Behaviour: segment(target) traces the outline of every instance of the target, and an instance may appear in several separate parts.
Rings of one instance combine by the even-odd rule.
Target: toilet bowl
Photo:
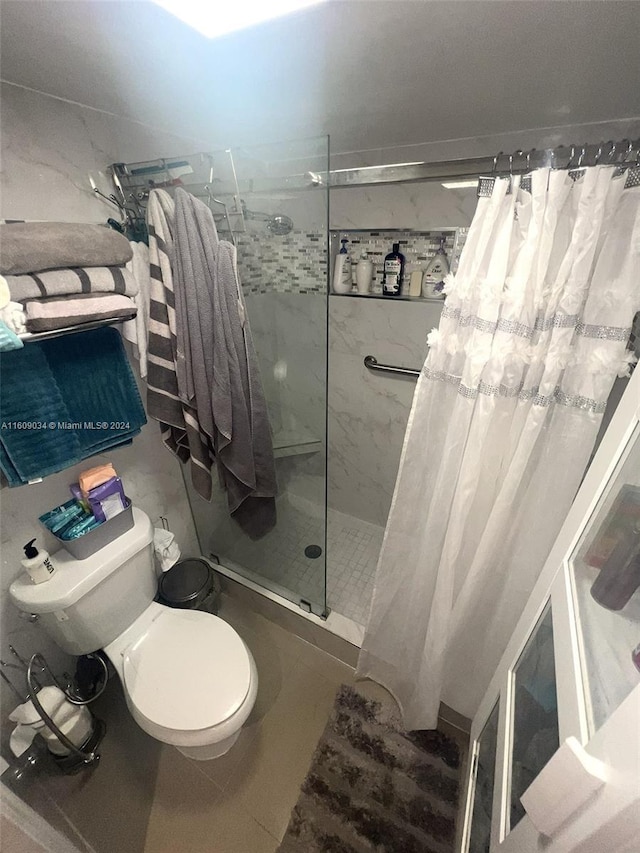
[[[173,745],[190,758],[206,760],[225,754],[235,742],[256,701],[258,676],[253,656],[240,636],[223,619],[206,612],[170,608],[155,602],[156,577],[153,559],[153,526],[141,509],[133,508],[134,527],[86,559],[78,560],[63,549],[50,556],[56,570],[47,582],[34,585],[26,575],[19,576],[10,586],[10,598],[20,610],[37,616],[42,626],[65,652],[80,656],[103,648],[119,676],[129,710],[142,729],[158,740]]]
[[[177,747],[182,753],[192,758],[206,760],[223,755],[232,747],[255,703],[258,681],[257,672],[251,652],[233,628],[217,616],[198,611],[174,609],[153,602],[131,626],[104,649],[119,675],[130,712],[141,728],[154,738]]]

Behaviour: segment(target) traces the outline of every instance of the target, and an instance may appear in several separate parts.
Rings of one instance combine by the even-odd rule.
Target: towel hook
[[[121,215],[122,225],[125,225],[129,221],[136,216],[135,212],[120,202],[114,194],[106,195],[97,187],[93,184],[93,193],[117,207]]]

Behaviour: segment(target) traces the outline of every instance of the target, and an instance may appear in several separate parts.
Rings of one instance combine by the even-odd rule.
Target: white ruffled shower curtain
[[[640,306],[640,186],[611,166],[595,166],[573,173],[540,168],[526,178],[496,178],[491,197],[480,198],[455,277],[449,277],[440,326],[429,335],[429,352],[415,391],[394,495],[377,570],[375,588],[357,674],[383,683],[399,701],[407,729],[434,728],[441,700],[469,718],[474,715],[567,512],[585,470],[615,376],[627,374],[633,357],[626,349],[633,317]]]

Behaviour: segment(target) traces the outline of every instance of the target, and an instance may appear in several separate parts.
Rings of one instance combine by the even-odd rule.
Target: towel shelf
[[[398,366],[390,365],[379,363],[375,357],[371,355],[367,355],[364,359],[364,366],[370,370],[380,372],[390,373],[414,378],[418,378],[420,375],[420,370]]]
[[[120,317],[105,318],[58,329],[46,331],[29,333],[24,333],[17,336],[25,343],[51,339],[67,335],[91,330],[127,321],[135,318],[136,312]]]

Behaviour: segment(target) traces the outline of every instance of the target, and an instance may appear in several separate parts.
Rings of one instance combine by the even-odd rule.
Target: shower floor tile
[[[330,608],[362,625],[366,624],[373,588],[376,568],[384,533],[383,528],[332,509],[328,513],[327,542],[328,567],[327,572],[327,600]]]
[[[222,563],[260,584],[267,580],[273,591],[295,600],[306,599],[318,607],[324,602],[325,554],[316,559],[305,556],[307,545],[319,545],[324,550],[324,521],[322,507],[294,495],[286,495],[278,500],[278,522],[274,530],[258,541],[252,541],[228,526],[218,528],[212,537],[213,551],[219,555]],[[329,509],[327,519],[326,559],[327,563],[327,603],[329,608],[361,625],[366,623],[372,593],[376,567],[384,532],[383,528],[335,510]]]

